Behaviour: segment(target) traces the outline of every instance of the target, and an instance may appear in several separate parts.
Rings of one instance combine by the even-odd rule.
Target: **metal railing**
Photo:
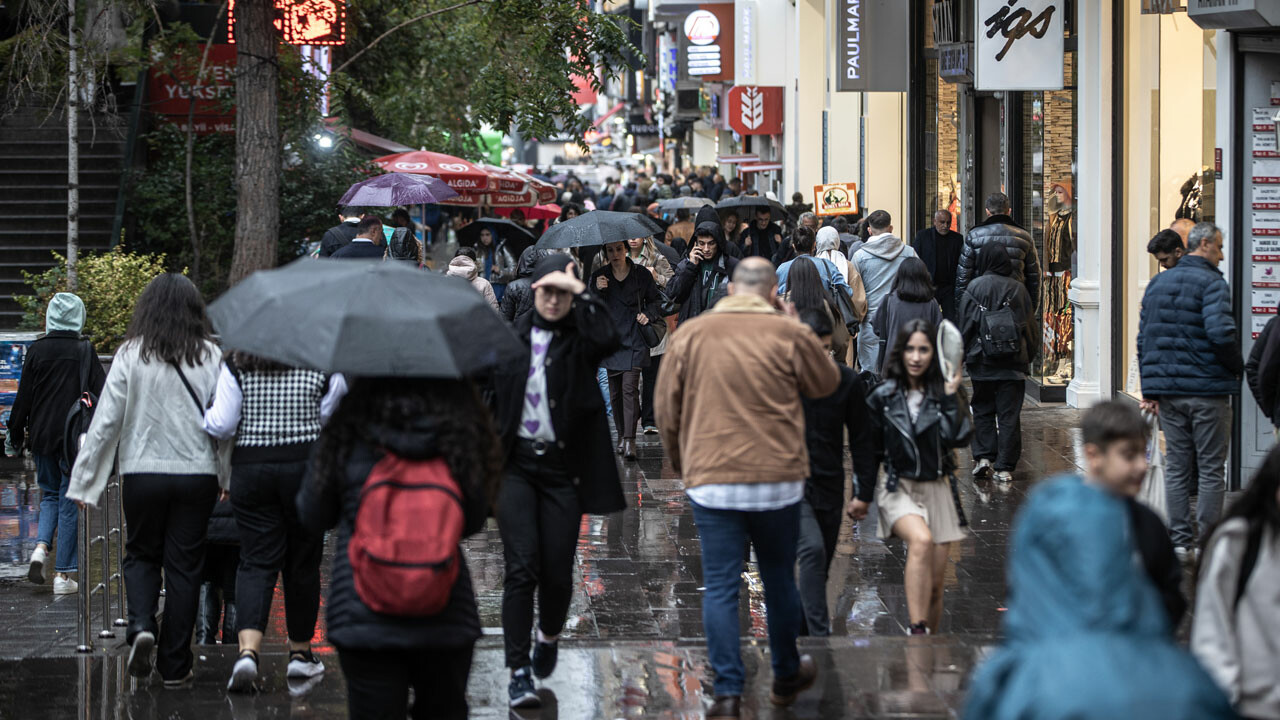
[[[102,626],[96,636],[102,640],[116,638],[115,628],[127,626],[123,569],[125,533],[121,480],[118,475],[109,479],[98,510],[84,506],[79,510],[80,578],[78,595],[77,652],[88,653],[93,651],[91,632],[94,594],[100,598]],[[93,552],[100,549],[101,580],[94,585],[91,581],[91,569],[94,559]],[[116,582],[116,615],[112,618],[112,582]],[[113,545],[115,549],[114,574],[111,561]],[[96,518],[96,533],[90,522]]]

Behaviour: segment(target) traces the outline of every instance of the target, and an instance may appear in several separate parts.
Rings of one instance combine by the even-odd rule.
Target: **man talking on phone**
[[[666,288],[669,297],[680,304],[678,321],[683,322],[700,314],[711,307],[718,299],[726,294],[727,283],[738,263],[738,259],[727,256],[723,230],[718,222],[706,221],[697,225],[690,245],[689,256],[680,262]]]

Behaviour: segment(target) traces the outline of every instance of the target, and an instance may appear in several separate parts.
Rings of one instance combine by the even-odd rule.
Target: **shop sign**
[[[690,79],[700,81],[732,81],[735,70],[734,63],[734,7],[730,5],[704,5],[686,15],[682,26],[683,34],[682,44],[684,49],[681,55],[684,61],[684,72]]]
[[[735,71],[735,85],[751,85],[756,83],[756,64],[759,9],[756,0],[739,0],[735,4],[735,20],[737,40],[736,56],[737,64]]]
[[[320,45],[339,46],[345,44],[346,4],[343,0],[274,0],[274,25],[283,42],[292,45]],[[227,28],[228,42],[234,44],[237,13],[235,0],[229,0],[227,7]]]
[[[1272,288],[1280,288],[1280,265],[1256,263],[1252,263],[1252,284],[1255,287]]]
[[[1252,200],[1251,205],[1253,210],[1280,210],[1280,186],[1254,186],[1252,189]]]
[[[972,50],[972,45],[968,43],[944,45],[938,46],[939,68],[939,75],[945,82],[960,83],[968,83],[973,81]]]
[[[1246,30],[1267,28],[1280,26],[1280,4],[1272,0],[1186,0],[1187,12],[1192,21],[1204,29]]]
[[[1262,289],[1263,290],[1255,289],[1251,291],[1251,309],[1254,314],[1277,314],[1277,305],[1280,305],[1280,290]]]
[[[838,0],[837,36],[836,40],[837,82],[836,90],[840,92],[867,91],[906,92],[909,84],[909,9],[911,4],[900,0]]]
[[[782,132],[784,93],[784,87],[746,86],[735,86],[727,92],[729,128],[740,135],[776,135]]]
[[[634,135],[647,135],[651,136],[661,134],[661,127],[658,123],[648,121],[642,113],[628,116],[627,129],[628,133]]]
[[[1141,14],[1171,14],[1187,10],[1182,0],[1142,0],[1141,10]]]
[[[815,212],[818,216],[831,216],[851,214],[859,212],[857,197],[857,183],[831,183],[814,186]]]
[[[1252,178],[1252,183],[1267,184],[1280,184],[1280,159],[1276,159],[1260,158],[1253,161]]]
[[[235,119],[233,114],[228,114],[235,98],[234,76],[237,57],[235,47],[229,44],[214,44],[209,47],[209,55],[204,82],[197,89],[195,80],[196,68],[173,74],[152,72],[149,77],[148,88],[149,110],[179,125],[184,132],[187,128],[188,115],[192,115],[191,128],[198,134],[221,132],[234,132]],[[200,56],[193,53],[188,57],[197,64]],[[194,109],[191,103],[195,95]]]
[[[975,20],[975,88],[979,90],[1059,90],[1063,88],[1064,32],[1065,0],[977,0],[977,14]]]

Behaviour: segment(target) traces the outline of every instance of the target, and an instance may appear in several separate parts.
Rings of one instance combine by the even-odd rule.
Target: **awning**
[[[598,128],[601,124],[619,112],[624,108],[625,103],[619,102],[608,111],[602,115],[593,122],[592,127]]]
[[[328,130],[337,134],[346,135],[353,143],[371,151],[388,154],[408,152],[414,149],[358,129],[345,127],[337,117],[325,118],[325,124]]]
[[[781,171],[784,166],[780,163],[757,163],[740,164],[738,169],[740,173],[761,172]]]
[[[758,154],[737,154],[735,155],[722,155],[717,157],[717,163],[722,164],[729,164],[752,163],[760,161]]]

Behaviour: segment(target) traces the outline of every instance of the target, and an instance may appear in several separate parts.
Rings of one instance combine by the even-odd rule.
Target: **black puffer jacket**
[[[516,279],[508,284],[504,293],[500,307],[502,315],[508,322],[513,324],[533,310],[534,300],[531,277],[534,267],[538,261],[554,251],[536,248],[531,246],[523,251],[517,264]]]
[[[1039,324],[1031,300],[1024,285],[1011,277],[1013,269],[1007,253],[997,246],[987,245],[979,252],[977,264],[977,278],[970,284],[961,297],[958,311],[966,353],[966,365],[972,379],[979,381],[1018,380],[1023,378],[1040,334]],[[1017,355],[1003,358],[989,358],[985,356],[981,339],[981,324],[985,312],[1000,310],[1007,302],[1022,333],[1022,342]]]
[[[726,254],[726,243],[721,226],[714,222],[705,222],[698,225],[697,230],[711,231],[720,252],[710,262],[710,272],[704,281],[704,263],[694,263],[687,257],[680,262],[666,288],[667,298],[681,304],[677,321],[682,322],[698,315],[711,307],[721,297],[727,294],[727,284],[739,260]]]
[[[908,406],[907,392],[893,380],[885,380],[868,397],[867,404],[871,411],[869,419],[872,424],[872,438],[878,460],[884,464],[887,478],[886,488],[891,492],[897,489],[897,479],[935,480],[954,471],[955,465],[952,449],[966,445],[972,434],[972,419],[966,403],[957,395],[941,395],[927,394],[916,421],[912,421]]]
[[[433,420],[427,417],[415,429],[404,431],[374,427],[369,430],[377,445],[361,443],[352,448],[343,482],[322,486],[309,471],[298,496],[299,518],[305,526],[317,532],[336,527],[336,540],[326,614],[329,641],[340,649],[377,650],[408,650],[428,648],[457,648],[472,645],[481,633],[475,596],[465,557],[459,553],[460,569],[447,606],[438,614],[427,617],[399,617],[377,613],[368,608],[358,595],[348,552],[364,483],[373,467],[388,449],[407,459],[424,460],[441,456]],[[464,516],[463,538],[478,532],[483,526],[488,513],[488,502],[476,488],[461,487]]]
[[[978,254],[982,247],[990,243],[997,243],[1004,247],[1012,263],[1013,269],[1011,276],[1015,280],[1024,284],[1032,300],[1033,308],[1038,307],[1041,278],[1041,271],[1031,234],[1016,224],[1010,216],[1001,214],[992,216],[971,230],[965,239],[956,275],[955,288],[957,304],[959,303],[968,284],[977,276],[975,272]]]

